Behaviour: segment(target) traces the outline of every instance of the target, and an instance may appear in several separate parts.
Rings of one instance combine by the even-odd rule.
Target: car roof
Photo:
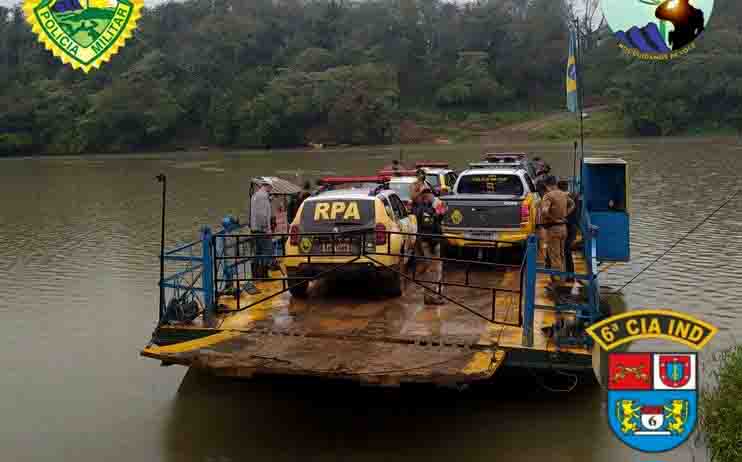
[[[624,165],[628,162],[620,158],[607,158],[593,157],[584,158],[584,164],[594,164],[598,165],[602,164],[609,165]]]
[[[332,199],[361,199],[372,200],[376,197],[371,195],[372,189],[364,188],[349,188],[345,189],[340,189],[321,192],[306,199],[308,201]]]
[[[480,167],[478,168],[474,168],[468,169],[462,172],[459,176],[464,176],[470,174],[502,174],[517,175],[522,172],[525,172],[525,169],[521,167],[519,168],[492,167],[489,168],[485,167]]]
[[[426,173],[427,174],[445,174],[453,171],[452,169],[448,168],[434,168],[422,167],[422,168]]]
[[[403,176],[399,177],[392,177],[389,182],[390,183],[411,183],[415,182],[418,178],[411,176]]]
[[[376,191],[376,194],[372,195],[374,189],[368,188],[347,188],[321,192],[306,199],[307,201],[326,200],[342,200],[351,199],[374,200],[380,195],[386,196],[393,195],[397,195],[396,191],[388,189],[384,189]]]

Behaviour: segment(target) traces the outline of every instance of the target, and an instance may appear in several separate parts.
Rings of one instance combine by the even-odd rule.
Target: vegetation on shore
[[[146,8],[135,35],[111,62],[86,75],[63,64],[37,42],[19,8],[0,8],[0,154],[110,152],[209,145],[230,148],[303,146],[307,144],[376,144],[435,140],[436,136],[456,142],[564,109],[564,84],[568,21],[575,17],[568,0],[493,0],[465,3],[442,0],[255,0],[246,3],[227,0],[185,0]],[[621,120],[603,113],[588,123],[588,136],[642,135],[673,135],[715,126],[715,130],[735,130],[742,123],[742,6],[733,0],[716,0],[712,21],[693,52],[670,62],[643,62],[622,55],[608,29],[582,28],[586,104],[616,103]],[[576,125],[553,121],[530,132],[536,138],[571,137]]]
[[[592,113],[588,112],[586,117],[583,121],[583,129],[585,137],[590,138],[604,138],[621,137],[632,131],[625,126],[623,116],[619,108],[610,108],[609,109]],[[552,140],[574,140],[579,138],[579,118],[575,117],[560,118],[552,121],[548,121],[540,126],[533,129],[532,133],[534,138],[540,138]]]
[[[742,399],[742,345],[737,345],[722,354],[716,371],[713,378],[716,383],[710,388],[701,393],[700,407],[701,427],[704,433],[711,456],[712,462],[737,462],[742,460]]]

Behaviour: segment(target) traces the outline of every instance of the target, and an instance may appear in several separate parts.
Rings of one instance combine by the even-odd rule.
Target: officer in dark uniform
[[[424,305],[440,305],[445,303],[442,297],[437,295],[439,288],[437,283],[441,282],[443,277],[441,255],[441,238],[429,236],[441,236],[441,221],[447,210],[445,203],[435,197],[430,187],[425,184],[420,191],[418,200],[413,206],[413,212],[416,216],[419,233],[427,236],[418,236],[415,246],[415,257],[425,257],[416,263],[416,271],[418,279],[428,282],[420,283],[431,290],[424,291]]]

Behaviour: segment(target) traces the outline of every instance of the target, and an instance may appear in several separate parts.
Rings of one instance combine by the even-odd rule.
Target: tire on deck
[[[289,292],[293,297],[302,298],[306,298],[309,286],[309,281],[299,283],[292,281],[288,284],[290,285]],[[301,277],[305,276],[302,273],[294,271],[287,271],[288,278]]]
[[[402,281],[402,276],[396,271],[400,271],[402,265],[395,265],[388,268],[384,267],[377,267],[375,278],[382,289],[383,295],[391,297],[397,297],[401,296],[403,292]]]
[[[387,289],[386,291],[389,296],[394,297],[398,297],[402,295],[402,276],[395,272],[391,271],[387,271],[389,274],[386,279],[387,279],[386,283]]]

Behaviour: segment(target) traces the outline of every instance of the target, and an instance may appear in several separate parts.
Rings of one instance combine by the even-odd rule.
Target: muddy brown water
[[[222,462],[242,460],[376,460],[663,461],[706,460],[700,442],[691,442],[671,452],[655,456],[643,455],[620,445],[608,428],[603,394],[598,386],[582,386],[572,393],[547,393],[540,383],[557,389],[570,383],[566,376],[539,380],[529,374],[502,374],[493,385],[463,392],[426,389],[377,390],[344,384],[278,380],[246,382],[198,376],[178,367],[163,368],[137,355],[155,326],[159,241],[159,187],[153,176],[165,172],[169,179],[168,223],[169,244],[193,237],[202,223],[217,223],[225,213],[239,213],[246,204],[250,175],[275,174],[298,180],[330,174],[368,174],[398,155],[396,147],[339,151],[174,154],[17,159],[0,161],[0,368],[0,452],[6,461],[78,460],[83,461],[177,461]],[[618,287],[687,232],[739,187],[742,148],[731,141],[693,140],[605,141],[590,143],[587,150],[598,156],[620,156],[630,162],[632,177],[632,263],[605,273],[602,284]],[[661,307],[686,311],[717,325],[721,330],[704,355],[732,343],[742,329],[742,312],[737,295],[742,250],[742,197],[736,199],[626,289],[623,301],[630,308]],[[405,147],[406,159],[451,159],[457,167],[480,154],[480,146]],[[565,143],[498,146],[502,150],[524,150],[547,159],[559,174],[571,174],[571,146]],[[643,344],[640,348],[677,349],[669,344]]]

